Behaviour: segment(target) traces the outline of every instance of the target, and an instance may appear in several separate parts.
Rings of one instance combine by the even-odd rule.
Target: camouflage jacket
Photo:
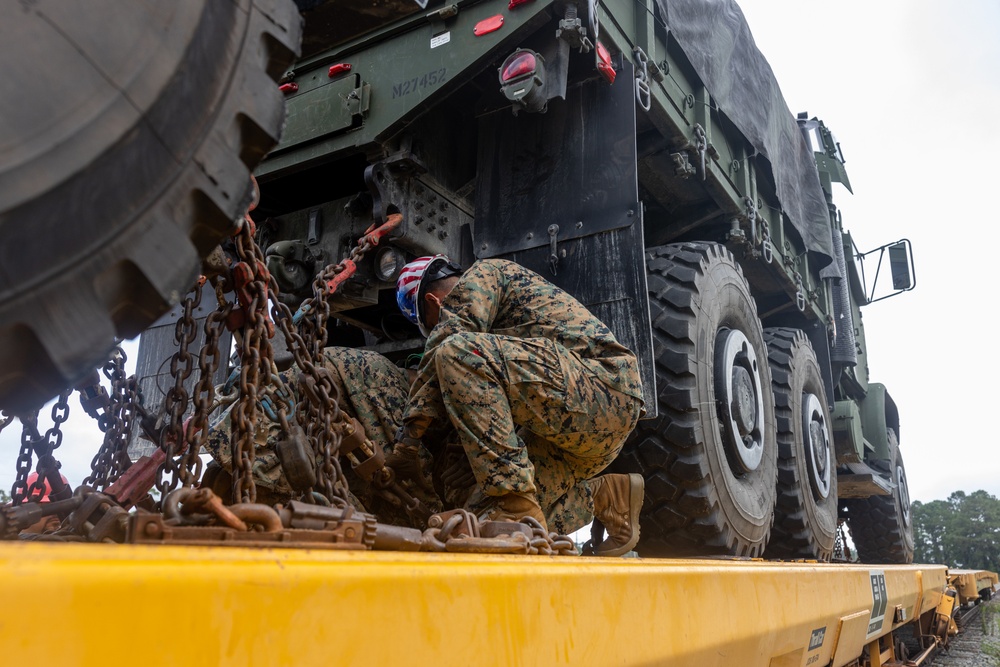
[[[411,388],[403,422],[406,432],[418,439],[433,422],[449,418],[443,411],[435,372],[433,350],[450,336],[460,333],[487,333],[520,338],[541,338],[550,340],[569,350],[592,375],[613,389],[642,400],[642,390],[636,355],[617,341],[610,329],[574,298],[534,272],[508,260],[490,259],[476,262],[461,278],[443,302],[439,321],[426,341],[423,359]]]

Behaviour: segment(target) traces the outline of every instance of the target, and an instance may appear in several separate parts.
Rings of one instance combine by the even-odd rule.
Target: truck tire
[[[297,55],[302,23],[293,0],[187,0],[183,2],[143,3],[96,0],[86,3],[23,2],[0,21],[0,60],[5,66],[5,100],[0,127],[0,351],[0,408],[16,413],[35,408],[103,362],[117,339],[133,338],[180,299],[198,277],[200,261],[231,230],[252,197],[250,173],[276,143],[283,123],[284,100],[275,83]]]
[[[614,469],[642,472],[646,485],[638,552],[644,555],[682,556],[721,555],[759,556],[763,551],[771,529],[777,469],[771,381],[762,329],[746,280],[732,254],[719,244],[687,243],[654,248],[647,252],[647,269],[658,387],[659,417],[639,422]],[[734,405],[723,396],[744,398]]]
[[[832,441],[832,423],[820,369],[815,353],[806,335],[800,330],[788,328],[765,329],[775,406],[776,433],[778,449],[778,475],[775,520],[765,555],[770,558],[831,560],[835,545],[838,522],[837,480]]]
[[[871,467],[883,470],[893,483],[893,495],[843,500],[843,507],[860,560],[865,563],[880,564],[907,564],[913,562],[914,550],[909,494],[905,471],[895,432],[891,428],[888,433],[891,460],[884,462],[872,462]]]

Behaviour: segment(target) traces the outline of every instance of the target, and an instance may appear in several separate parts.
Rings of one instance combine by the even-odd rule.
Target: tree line
[[[996,572],[1000,571],[1000,500],[982,489],[969,494],[962,491],[953,492],[946,500],[937,500],[927,503],[913,502],[911,509],[915,547],[914,562],[945,564],[954,568],[990,570]]]

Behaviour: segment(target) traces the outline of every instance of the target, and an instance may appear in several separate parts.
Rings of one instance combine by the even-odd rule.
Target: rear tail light
[[[527,3],[533,0],[509,0],[508,9],[512,10],[519,6]]]
[[[521,109],[531,112],[542,112],[546,110],[548,97],[545,90],[545,75],[544,60],[541,55],[528,49],[519,49],[506,58],[498,71],[501,90],[507,99],[513,103],[514,114]]]
[[[607,80],[609,84],[613,84],[616,77],[616,72],[611,61],[611,56],[608,50],[601,42],[597,42],[596,48],[597,64],[597,68],[600,74]]]
[[[520,51],[507,59],[501,68],[500,79],[501,83],[507,83],[512,81],[534,73],[537,68],[537,62],[534,53],[529,51]]]

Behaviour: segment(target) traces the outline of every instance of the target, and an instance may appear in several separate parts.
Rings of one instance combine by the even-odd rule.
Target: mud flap
[[[635,92],[631,63],[624,61],[613,86],[598,78],[568,89],[566,101],[551,100],[546,114],[498,112],[481,119],[478,164],[477,217],[473,233],[473,244],[477,258],[508,258],[532,269],[580,300],[613,331],[619,341],[638,355],[647,411],[645,418],[656,417],[656,390],[643,238],[642,207],[638,199],[636,145]]]

